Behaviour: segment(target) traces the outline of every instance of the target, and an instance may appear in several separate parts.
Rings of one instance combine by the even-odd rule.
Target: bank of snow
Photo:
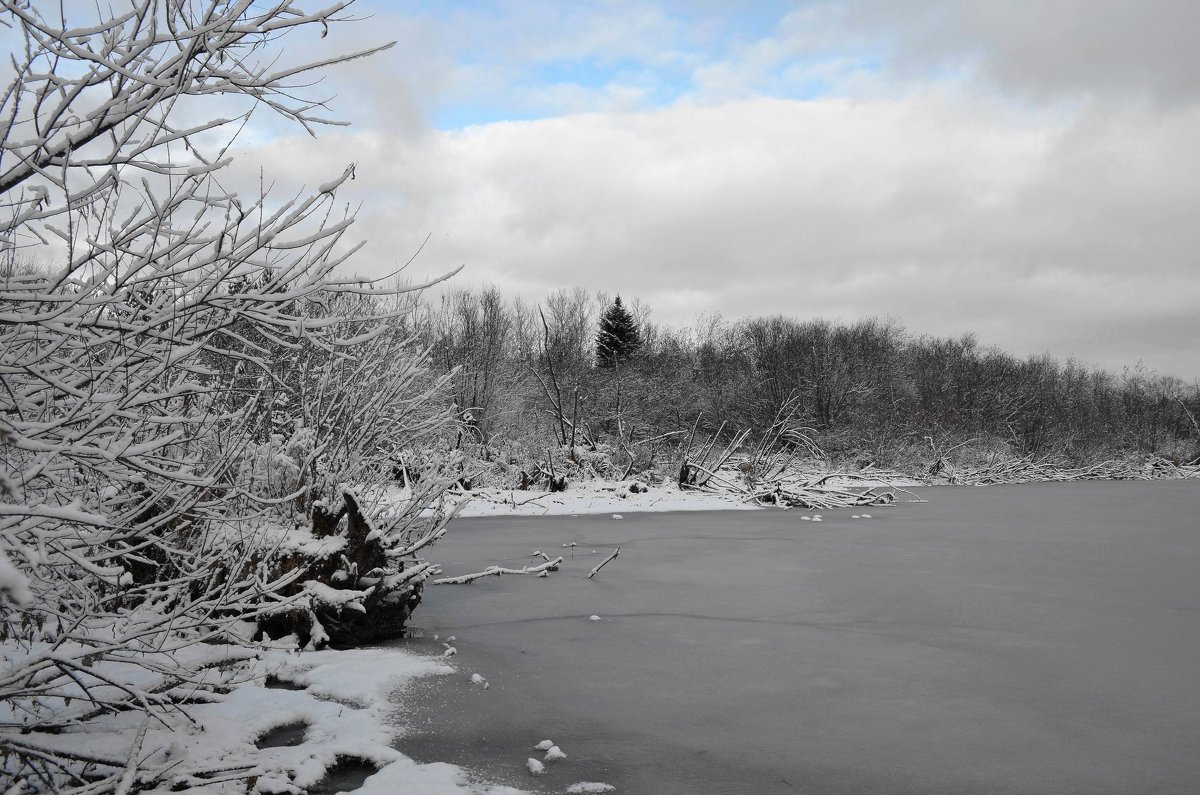
[[[159,784],[153,791],[181,791],[217,795],[252,792],[298,795],[311,791],[332,769],[348,764],[376,770],[355,793],[359,795],[451,795],[456,792],[489,795],[520,795],[519,790],[472,781],[460,768],[443,763],[418,764],[391,747],[396,735],[394,692],[413,678],[454,672],[444,662],[391,649],[375,648],[338,651],[306,651],[264,650],[255,659],[209,668],[211,702],[191,704],[182,712],[164,713],[162,722],[151,722],[134,713],[100,716],[84,723],[76,730],[37,739],[40,748],[109,759],[137,759],[137,769],[153,773]],[[218,660],[230,655],[245,655],[245,650],[200,644],[179,654]],[[292,745],[259,748],[264,737],[284,726],[293,729]]]
[[[760,510],[764,507],[748,501],[741,495],[724,492],[681,490],[674,482],[648,486],[640,481],[618,482],[594,480],[570,484],[565,492],[552,492],[483,488],[463,494],[457,498],[463,502],[458,516],[467,517],[513,516],[549,516],[562,515],[680,511],[736,510]],[[873,480],[860,477],[822,475],[823,485],[830,488],[861,488],[920,485],[915,481]]]
[[[596,480],[570,484],[564,492],[529,491],[488,488],[476,490],[464,495],[465,503],[458,515],[465,517],[504,516],[528,516],[651,512],[714,510],[757,510],[759,506],[747,503],[736,495],[681,490],[674,484],[647,485],[636,481],[618,482]]]

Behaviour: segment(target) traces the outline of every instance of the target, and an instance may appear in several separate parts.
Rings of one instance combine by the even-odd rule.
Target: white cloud
[[[976,330],[983,341],[1030,353],[1046,350],[1116,367],[1142,359],[1163,372],[1200,376],[1200,360],[1194,348],[1170,351],[1170,341],[1200,335],[1200,285],[1194,277],[1200,232],[1187,208],[1200,206],[1200,157],[1188,143],[1200,135],[1200,112],[1139,110],[1078,116],[1017,113],[1004,104],[929,91],[894,100],[746,101],[628,113],[595,113],[405,137],[373,131],[314,142],[294,138],[251,153],[268,171],[317,184],[352,158],[360,163],[354,192],[367,201],[358,231],[371,241],[357,266],[377,273],[408,257],[428,232],[434,237],[415,268],[420,275],[467,264],[461,283],[492,281],[536,299],[555,287],[576,285],[642,297],[662,322],[684,322],[699,313],[897,317],[914,330],[950,334]]]
[[[990,0],[910,0],[901,4],[890,0],[853,0],[842,5],[845,34],[873,36],[892,43],[891,67],[926,75],[932,69],[969,67],[1006,93],[1044,99],[1080,96],[1095,98],[1143,99],[1148,97],[1161,104],[1190,104],[1200,100],[1200,48],[1196,47],[1196,31],[1200,29],[1200,5],[1192,0],[1069,0],[1005,2]]]

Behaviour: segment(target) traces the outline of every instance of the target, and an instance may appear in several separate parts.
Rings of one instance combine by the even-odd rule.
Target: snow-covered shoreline
[[[760,506],[750,504],[733,495],[681,490],[673,484],[647,485],[637,481],[623,483],[595,480],[570,485],[566,491],[554,492],[501,489],[478,489],[468,494],[458,516],[462,518],[504,516],[553,516],[591,514],[713,510],[759,510]]]
[[[507,516],[543,516],[680,511],[744,510],[762,510],[767,508],[750,502],[735,494],[681,489],[674,483],[648,485],[640,481],[614,481],[593,480],[570,484],[563,492],[528,491],[511,489],[480,488],[461,496],[462,503],[457,516],[464,518]],[[839,478],[833,475],[824,485],[835,488],[857,487],[862,488],[897,486],[905,488],[925,485],[913,480],[872,480],[861,478]]]

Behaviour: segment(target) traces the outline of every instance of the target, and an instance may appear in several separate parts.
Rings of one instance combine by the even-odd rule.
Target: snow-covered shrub
[[[64,753],[51,736],[107,713],[176,711],[190,699],[221,697],[205,667],[227,663],[198,652],[201,642],[231,638],[246,619],[308,600],[331,601],[323,588],[304,586],[311,562],[279,555],[299,515],[374,465],[376,450],[447,421],[430,401],[440,384],[424,374],[424,353],[395,331],[408,309],[377,286],[333,274],[353,249],[340,244],[354,217],[336,211],[336,195],[354,167],[310,194],[286,198],[232,194],[224,177],[229,143],[245,116],[204,121],[203,103],[222,95],[225,111],[269,111],[309,128],[322,122],[289,83],[309,66],[275,66],[279,39],[308,28],[323,36],[341,6],[311,13],[292,1],[167,3],[137,0],[125,12],[100,10],[80,28],[67,29],[56,4],[4,3],[0,19],[19,42],[8,92],[0,96],[0,561],[0,771],[44,791],[82,786],[93,792],[149,788],[165,771],[138,771],[139,749],[112,758]],[[377,588],[402,573],[386,567],[436,539],[446,516],[429,508],[445,484],[432,477],[412,499],[386,512],[363,508],[363,521],[342,539],[349,561],[354,539],[385,551],[374,573],[361,572],[354,589]],[[282,364],[312,361],[302,378],[279,377]],[[46,267],[15,267],[31,254]]]

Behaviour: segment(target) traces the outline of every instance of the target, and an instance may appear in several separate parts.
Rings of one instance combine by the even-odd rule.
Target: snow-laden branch
[[[306,27],[325,34],[350,3],[310,10],[299,0],[130,1],[118,12],[96,6],[86,24],[67,26],[56,4],[0,0],[0,19],[21,46],[12,56],[12,81],[0,95],[0,628],[7,665],[0,675],[0,750],[5,772],[49,790],[83,784],[95,793],[153,788],[161,771],[144,768],[139,739],[113,759],[86,759],[41,740],[108,714],[135,710],[154,721],[185,713],[188,701],[220,698],[228,673],[205,655],[208,641],[246,638],[243,623],[304,611],[313,615],[314,628],[381,608],[406,617],[432,567],[409,558],[440,538],[451,515],[439,502],[452,477],[432,473],[407,501],[382,508],[372,503],[394,457],[438,432],[451,417],[441,392],[447,379],[428,374],[426,352],[407,326],[406,289],[337,274],[361,243],[349,240],[354,214],[336,209],[336,194],[353,174],[352,165],[313,194],[239,196],[223,186],[233,139],[255,108],[265,108],[313,132],[322,103],[296,90],[299,76],[380,48],[330,58],[278,60],[283,40]],[[318,507],[353,502],[317,538]],[[224,96],[222,113],[204,114],[214,95]]]
[[[561,565],[564,559],[560,556],[535,566],[516,569],[498,566],[490,566],[480,572],[469,574],[432,580],[433,585],[468,584],[477,580],[491,576],[512,575],[542,575],[550,571],[557,571]]]

